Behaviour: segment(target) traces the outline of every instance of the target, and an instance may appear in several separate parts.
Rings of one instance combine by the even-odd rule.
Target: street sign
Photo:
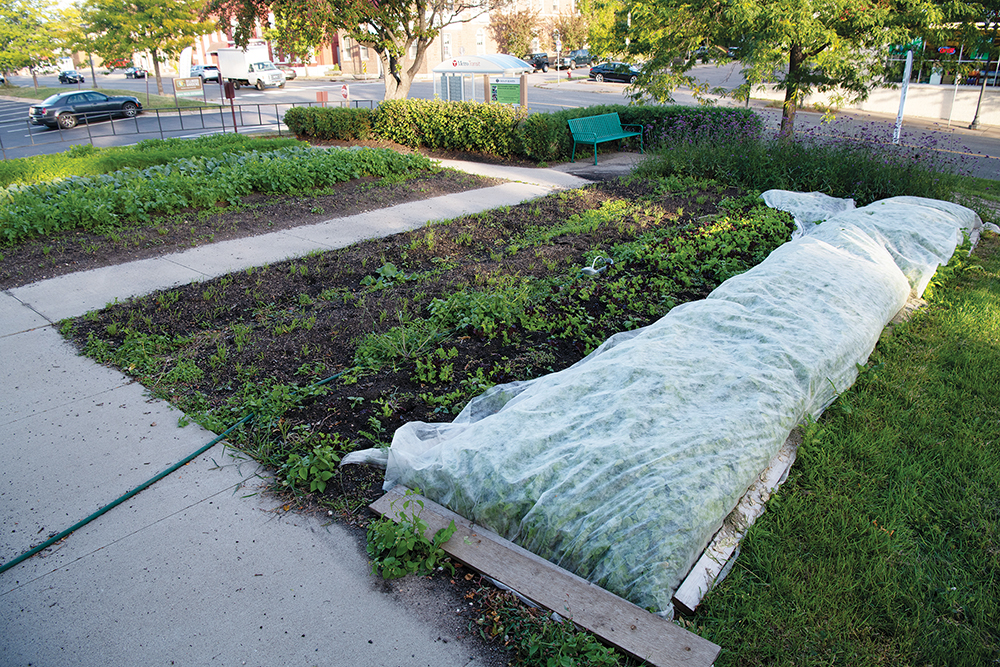
[[[520,104],[521,100],[521,83],[519,78],[511,77],[492,77],[490,80],[490,101],[493,102],[507,104]]]
[[[349,88],[347,84],[343,84],[341,88],[341,94],[342,98],[345,102],[349,101]]]

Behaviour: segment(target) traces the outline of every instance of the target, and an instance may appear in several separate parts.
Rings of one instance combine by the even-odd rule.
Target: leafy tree
[[[550,34],[558,30],[565,52],[582,48],[587,44],[588,30],[588,21],[582,14],[569,14],[561,13],[551,21]]]
[[[130,60],[135,51],[148,51],[152,59],[158,94],[164,94],[160,64],[174,58],[198,36],[210,32],[213,24],[199,20],[204,0],[94,0],[87,0],[80,8],[84,34],[94,35],[93,50],[107,60],[126,58]]]
[[[963,6],[961,14],[964,19],[959,28],[960,35],[959,39],[973,52],[977,52],[987,63],[996,62],[1000,55],[1000,0],[985,0],[985,1]],[[984,71],[980,85],[980,92],[973,120],[970,127],[979,128],[979,119],[988,73]],[[1000,70],[1000,64],[996,64],[997,69]]]
[[[206,12],[219,17],[219,27],[228,27],[235,18],[236,24],[234,39],[238,45],[247,45],[256,25],[270,25],[269,14],[273,13],[279,48],[292,53],[306,45],[313,47],[330,42],[342,31],[354,40],[375,52],[384,71],[385,99],[406,99],[415,74],[419,72],[432,42],[445,27],[470,21],[488,11],[491,0],[209,0]]]
[[[0,3],[0,70],[7,73],[26,67],[30,69],[34,80],[34,86],[38,88],[36,67],[54,56],[56,47],[53,37],[55,29],[58,24],[52,3],[47,0],[13,0],[13,2]]]
[[[61,12],[60,26],[55,32],[54,38],[61,50],[72,53],[83,52],[87,54],[91,77],[91,84],[94,89],[98,89],[98,84],[92,55],[95,51],[95,41],[96,35],[88,34],[81,20],[79,7],[74,6],[66,9]]]
[[[704,90],[687,73],[695,61],[690,55],[702,43],[732,48],[750,85],[773,82],[785,93],[780,136],[792,136],[797,105],[812,91],[833,91],[840,101],[863,100],[883,78],[888,45],[909,42],[913,35],[943,22],[942,6],[930,0],[742,0],[625,0],[615,12],[614,43],[633,58],[646,60],[636,90],[659,100],[667,100],[678,85],[685,84]]]
[[[539,31],[538,17],[539,11],[528,8],[520,11],[514,4],[497,9],[491,13],[489,30],[491,36],[497,44],[499,52],[521,57],[530,52],[533,38],[537,36]]]
[[[615,28],[617,0],[580,0],[578,4],[580,12],[587,24],[588,29],[585,41],[592,55],[599,57],[617,53],[619,48],[619,42],[615,36],[618,32]],[[628,30],[626,25],[623,31]]]

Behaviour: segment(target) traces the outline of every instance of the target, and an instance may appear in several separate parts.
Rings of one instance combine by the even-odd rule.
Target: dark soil
[[[716,212],[715,201],[737,192],[662,194],[647,182],[608,181],[568,194],[560,194],[512,207],[195,284],[133,300],[76,321],[72,337],[84,347],[89,337],[105,340],[112,350],[120,348],[131,330],[182,341],[176,348],[166,343],[157,359],[134,361],[125,350],[105,357],[139,378],[153,393],[168,399],[192,415],[212,411],[217,422],[202,422],[219,431],[239,419],[269,386],[304,386],[355,367],[358,346],[366,338],[426,315],[431,300],[459,292],[482,289],[500,276],[544,279],[580,271],[587,251],[607,249],[651,228],[698,226],[697,218]],[[553,327],[537,331],[510,325],[502,331],[468,328],[418,346],[411,340],[374,370],[352,371],[323,389],[329,392],[282,415],[280,427],[259,423],[244,436],[244,446],[259,458],[260,441],[283,440],[281,447],[267,447],[266,462],[280,466],[291,452],[307,451],[317,434],[334,439],[340,451],[388,445],[396,428],[409,421],[450,421],[467,400],[494,384],[534,377],[572,365],[614,332],[646,325],[663,315],[674,302],[704,297],[715,285],[693,285],[680,290],[652,310],[609,297],[603,284],[583,281],[587,301],[554,293],[548,312],[537,315],[552,319]],[[513,252],[511,243],[572,217],[618,201],[650,203],[647,213],[636,213],[628,223],[606,225],[586,233],[566,234]],[[362,466],[347,466],[330,482],[324,497],[349,514],[380,496],[381,472]],[[282,210],[280,225],[315,221],[310,209],[318,203],[331,218],[335,201],[357,211],[367,190],[356,184],[340,198],[294,199],[269,204],[270,210]],[[230,231],[274,229],[256,209],[222,214]],[[559,323],[559,317],[591,320],[582,331]],[[429,180],[443,191],[457,177],[443,176]],[[182,359],[192,361],[198,372],[189,374],[176,364]],[[390,266],[398,273],[393,280],[382,275]]]

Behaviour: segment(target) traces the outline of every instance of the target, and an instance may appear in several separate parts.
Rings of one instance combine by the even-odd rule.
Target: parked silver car
[[[203,84],[208,81],[213,81],[217,83],[220,81],[220,74],[217,65],[195,65],[191,67],[190,74],[191,77],[197,77],[201,78]]]

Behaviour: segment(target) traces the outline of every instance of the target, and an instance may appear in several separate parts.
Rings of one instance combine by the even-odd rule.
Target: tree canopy
[[[497,9],[491,13],[489,31],[497,46],[499,52],[522,57],[532,51],[532,39],[538,35],[540,28],[538,21],[539,10],[525,9],[519,9],[511,5],[502,9]]]
[[[269,14],[273,13],[279,48],[290,52],[301,48],[304,43],[313,46],[332,42],[341,30],[358,43],[376,52],[384,73],[385,99],[407,98],[412,81],[424,62],[428,48],[444,27],[470,21],[488,11],[491,0],[209,0],[207,12],[219,17],[219,26],[229,26],[233,19],[237,24],[234,37],[237,44],[246,46],[256,25],[270,25]]]
[[[885,68],[888,45],[909,42],[913,36],[941,24],[945,17],[944,6],[931,0],[625,0],[617,5],[612,31],[612,45],[632,58],[645,61],[637,90],[660,101],[669,100],[674,89],[683,84],[697,85],[687,73],[695,61],[691,54],[700,46],[707,45],[720,54],[730,53],[742,63],[744,75],[751,86],[772,82],[785,92],[781,130],[783,137],[793,134],[796,105],[812,91],[831,91],[845,101],[864,99],[880,81]]]
[[[55,20],[55,11],[52,3],[47,0],[15,0],[0,4],[0,71],[8,72],[27,67],[33,71],[38,64],[46,61],[53,57],[57,46],[53,37],[58,24]]]
[[[158,94],[163,95],[163,90],[160,63],[178,56],[185,47],[192,45],[196,37],[212,31],[212,24],[199,20],[204,0],[98,0],[87,0],[80,8],[83,33],[92,36],[93,51],[99,54],[105,60],[124,58],[131,59],[135,52],[148,51],[152,58]]]

